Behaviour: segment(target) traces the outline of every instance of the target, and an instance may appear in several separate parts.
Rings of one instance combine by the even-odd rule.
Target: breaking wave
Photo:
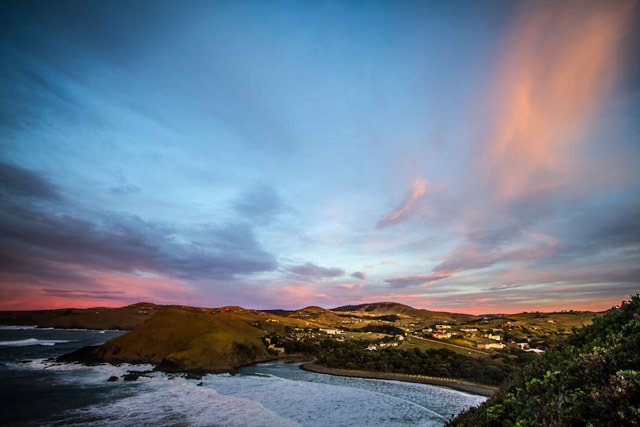
[[[15,364],[12,368],[57,372],[55,382],[78,386],[90,392],[88,387],[96,387],[104,398],[102,402],[65,412],[56,417],[52,424],[86,426],[98,424],[107,425],[278,426],[349,426],[370,425],[403,426],[407,425],[440,426],[454,413],[485,400],[481,397],[417,384],[326,376],[297,370],[297,366],[259,366],[239,375],[206,375],[200,380],[189,380],[181,376],[151,371],[152,365],[110,365],[86,366],[78,364],[66,364],[41,359],[25,364]],[[132,370],[147,372],[136,381],[123,381],[123,376]],[[118,377],[118,381],[106,382],[112,376]]]
[[[19,347],[39,345],[44,346],[53,346],[59,343],[67,343],[73,340],[48,340],[32,338],[27,339],[12,341],[0,341],[0,346],[6,346]]]

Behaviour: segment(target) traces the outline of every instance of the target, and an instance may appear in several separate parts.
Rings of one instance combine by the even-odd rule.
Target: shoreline
[[[390,380],[417,383],[431,385],[442,387],[486,397],[490,397],[498,391],[497,387],[488,386],[459,380],[442,378],[437,378],[405,374],[375,372],[330,368],[318,365],[313,362],[301,364],[300,369],[315,373],[349,377]]]
[[[77,363],[88,366],[92,366],[105,363],[118,366],[123,363],[135,364],[149,364],[153,365],[152,371],[158,371],[170,374],[184,374],[190,379],[201,379],[203,375],[228,373],[234,375],[238,373],[241,368],[273,361],[280,361],[284,363],[301,363],[299,368],[310,372],[329,375],[370,379],[376,379],[398,381],[431,385],[482,396],[490,397],[498,391],[498,387],[494,387],[455,379],[430,377],[397,373],[372,372],[368,371],[330,368],[315,364],[309,355],[301,354],[294,354],[278,357],[272,357],[218,369],[203,368],[187,369],[177,366],[170,366],[163,361],[157,362],[146,360],[119,359],[107,360],[95,356],[91,351],[99,346],[86,346],[69,353],[49,359],[53,362],[62,363]]]

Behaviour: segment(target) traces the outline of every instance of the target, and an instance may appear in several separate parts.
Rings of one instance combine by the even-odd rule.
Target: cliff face
[[[249,324],[258,316],[247,311],[224,312],[212,310],[181,308],[168,308],[161,311],[141,326],[100,346],[82,349],[64,357],[60,360],[74,360],[111,362],[154,363],[161,369],[169,371],[199,371],[220,372],[227,371],[240,366],[271,359],[263,342],[264,331]]]
[[[528,367],[516,378],[502,388],[500,392],[477,408],[473,408],[461,414],[448,425],[455,426],[514,426],[557,425],[619,425],[640,426],[640,298],[637,294],[629,301],[594,320],[593,324],[580,329]]]

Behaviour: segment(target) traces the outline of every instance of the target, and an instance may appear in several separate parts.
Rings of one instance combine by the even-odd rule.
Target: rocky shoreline
[[[365,371],[330,368],[318,365],[312,362],[300,366],[301,369],[316,373],[340,376],[363,378],[389,380],[409,382],[425,384],[448,388],[468,393],[489,397],[496,393],[498,388],[453,379],[439,378],[402,374],[374,372]]]
[[[158,363],[150,360],[130,359],[125,358],[106,360],[96,355],[95,350],[100,346],[86,346],[72,352],[57,357],[51,360],[51,362],[62,363],[77,363],[88,366],[93,366],[106,363],[116,365],[126,363],[134,365],[145,364],[150,364],[154,366],[153,371],[131,371],[131,373],[139,375],[132,376],[127,380],[134,380],[141,376],[155,371],[170,374],[184,374],[189,379],[201,379],[204,375],[211,374],[219,374],[228,373],[233,375],[237,374],[239,369],[257,364],[278,360],[288,363],[299,363],[312,361],[312,359],[309,355],[299,354],[295,354],[279,357],[271,357],[249,362],[236,364],[219,369],[198,368],[192,369],[188,369],[165,360]]]
[[[287,363],[294,363],[307,362],[300,365],[300,369],[316,373],[339,376],[400,381],[425,384],[438,386],[478,395],[489,397],[496,393],[499,388],[452,379],[392,373],[371,372],[367,371],[330,368],[315,364],[307,355],[291,355],[283,357],[274,357],[228,367],[224,369],[206,369],[202,368],[190,369],[161,362],[157,363],[150,361],[119,359],[107,361],[96,356],[93,351],[96,347],[89,346],[79,349],[73,352],[58,357],[52,361],[60,363],[78,363],[89,366],[98,364],[109,363],[117,365],[121,363],[144,364],[154,364],[153,370],[144,372],[132,371],[130,376],[124,380],[135,380],[144,375],[155,371],[159,371],[170,374],[184,374],[190,379],[201,379],[204,375],[225,373],[236,374],[240,368],[279,359]],[[112,378],[108,381],[117,380]]]

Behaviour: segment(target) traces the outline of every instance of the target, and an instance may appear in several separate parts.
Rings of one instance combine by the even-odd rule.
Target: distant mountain
[[[91,329],[109,329],[130,330],[142,324],[164,307],[149,303],[138,303],[119,308],[110,308],[100,307],[85,309],[66,309],[19,311],[0,311],[0,325],[34,325],[40,327]]]
[[[462,322],[467,322],[478,317],[467,314],[432,311],[421,309],[417,309],[400,303],[390,302],[377,302],[375,303],[368,303],[356,305],[346,305],[332,309],[332,311],[341,312],[352,312],[365,313],[377,315],[402,315],[414,317],[423,321]]]
[[[285,315],[289,313],[293,312],[293,310],[273,309],[269,309],[271,310],[262,310],[263,312],[280,316]]]
[[[404,314],[407,312],[414,312],[416,309],[400,303],[390,302],[378,302],[376,303],[367,303],[356,305],[347,305],[334,308],[331,311],[354,312],[352,311],[367,312],[371,312],[375,314]]]
[[[310,306],[305,308],[292,312],[285,314],[286,317],[299,319],[304,320],[310,320],[322,324],[329,324],[340,323],[343,319],[332,311],[316,306]]]
[[[579,329],[533,363],[524,368],[517,377],[503,387],[500,392],[477,408],[472,408],[456,417],[449,425],[454,426],[558,425],[577,426],[640,426],[640,298],[637,294],[632,299],[594,319],[592,324]]]

